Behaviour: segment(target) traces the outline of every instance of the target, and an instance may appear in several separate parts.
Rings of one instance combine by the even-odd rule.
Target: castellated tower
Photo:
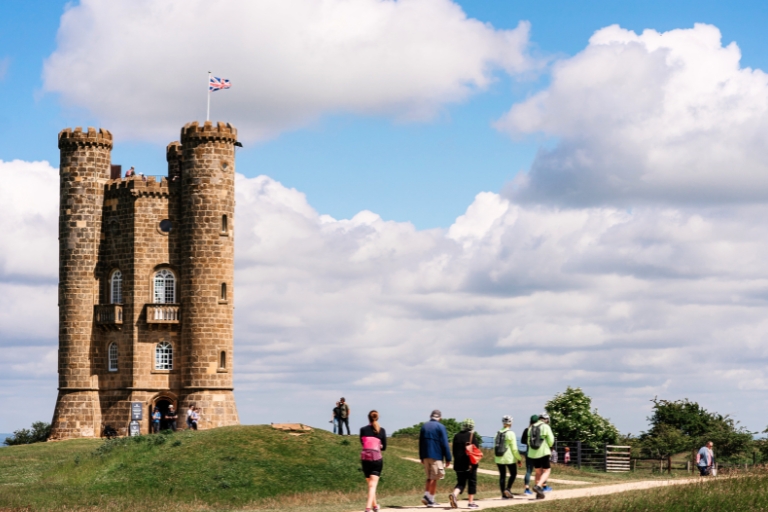
[[[52,439],[100,436],[107,424],[123,435],[127,434],[132,402],[142,404],[141,433],[149,433],[151,412],[157,407],[164,415],[172,404],[179,413],[178,427],[183,428],[186,408],[194,403],[201,411],[200,429],[239,424],[233,393],[234,155],[237,132],[230,124],[194,123],[181,129],[181,142],[170,143],[167,149],[167,175],[157,177],[142,169],[144,176],[110,178],[112,135],[104,130],[64,129],[59,135],[61,188],[59,233],[60,267],[59,304],[59,392],[52,424]],[[161,428],[170,427],[164,419]]]

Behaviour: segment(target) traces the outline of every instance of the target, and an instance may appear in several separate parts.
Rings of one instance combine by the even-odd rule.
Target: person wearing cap
[[[541,416],[535,415],[531,417],[531,425],[528,429],[527,436],[527,443],[528,449],[527,456],[532,462],[535,472],[535,483],[533,490],[536,494],[536,499],[542,499],[545,497],[544,488],[549,477],[551,465],[550,460],[551,452],[551,448],[554,444],[554,436],[552,431],[545,419],[548,420],[548,416],[544,412]],[[536,446],[534,441],[537,437],[540,444]]]
[[[499,445],[495,453],[500,453],[502,449],[506,448],[503,455],[495,455],[494,461],[497,465],[499,472],[499,482],[502,499],[513,499],[511,488],[517,476],[517,468],[515,464],[520,464],[522,459],[518,450],[517,441],[514,433],[511,429],[513,422],[512,416],[506,415],[502,419],[502,429],[497,432],[495,444]],[[506,480],[506,475],[507,469],[509,472],[509,481]]]
[[[429,507],[440,506],[435,501],[435,495],[437,488],[437,481],[445,477],[445,468],[450,466],[452,459],[445,426],[440,421],[442,416],[440,410],[433,410],[430,416],[430,420],[421,426],[419,440],[419,451],[420,459],[425,468],[426,478],[425,492],[422,503]]]
[[[474,430],[475,424],[474,420],[467,418],[461,424],[462,430],[454,436],[452,447],[454,467],[457,478],[457,483],[451,494],[449,494],[449,501],[452,508],[457,508],[457,498],[464,490],[468,486],[468,508],[480,508],[474,501],[474,496],[477,491],[477,474],[478,464],[472,464],[466,451],[467,446],[471,443],[481,449],[482,439]]]

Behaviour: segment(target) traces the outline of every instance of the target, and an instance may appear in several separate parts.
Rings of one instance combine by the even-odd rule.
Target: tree
[[[13,436],[5,439],[4,444],[9,446],[16,445],[30,444],[40,442],[46,442],[49,436],[51,428],[50,424],[43,422],[34,422],[31,429],[21,429],[14,432]]]
[[[569,386],[564,393],[559,393],[546,403],[545,409],[550,416],[550,423],[555,437],[561,440],[576,441],[581,441],[591,447],[596,449],[605,444],[615,444],[619,437],[619,433],[615,426],[606,418],[599,415],[597,409],[591,410],[591,399],[579,388],[573,388]]]
[[[648,418],[651,428],[640,437],[644,451],[650,456],[661,457],[695,449],[710,441],[714,443],[717,455],[721,457],[729,457],[746,451],[753,442],[752,433],[748,431],[729,416],[709,412],[698,404],[687,399],[673,401],[661,400],[656,396],[653,400],[653,414]]]

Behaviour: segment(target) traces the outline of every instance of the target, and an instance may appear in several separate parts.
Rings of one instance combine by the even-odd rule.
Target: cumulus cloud
[[[723,46],[718,28],[698,23],[691,29],[678,29],[662,33],[647,29],[639,35],[614,25],[595,32],[583,52],[554,64],[550,86],[514,107],[497,122],[497,127],[516,137],[539,132],[557,140],[553,148],[540,150],[528,174],[520,176],[510,187],[510,196],[522,201],[554,201],[562,204],[587,206],[597,204],[632,205],[658,201],[670,204],[709,204],[765,200],[768,196],[768,78],[762,70],[741,67],[739,47],[734,43]]]
[[[485,23],[467,17],[460,7],[450,0],[274,0],[251,2],[244,0],[176,0],[157,3],[151,0],[84,0],[62,15],[57,47],[44,66],[44,90],[59,93],[66,104],[84,108],[124,137],[164,141],[186,121],[203,118],[208,70],[232,80],[233,89],[213,95],[212,117],[236,123],[243,139],[261,139],[311,122],[324,114],[344,112],[386,115],[405,120],[430,118],[444,104],[462,101],[475,91],[485,89],[493,81],[495,70],[518,73],[531,65],[525,54],[529,25],[523,22],[514,30],[497,30]]]

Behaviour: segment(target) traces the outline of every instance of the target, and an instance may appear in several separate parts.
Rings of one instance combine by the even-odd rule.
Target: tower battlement
[[[186,124],[181,131],[181,141],[182,145],[195,141],[203,142],[208,141],[237,142],[237,129],[229,123],[219,122],[215,125],[210,121],[206,121],[201,127],[197,121]]]
[[[70,128],[66,128],[59,133],[58,138],[58,147],[62,150],[78,147],[87,146],[94,146],[112,149],[113,145],[113,138],[111,133],[107,130],[99,128],[98,131],[93,127],[88,127],[86,131],[83,131],[82,127],[77,127],[73,130]]]
[[[59,293],[59,392],[52,422],[51,440],[100,436],[106,424],[127,435],[132,415],[140,408],[139,432],[150,433],[150,417],[157,407],[162,417],[160,428],[176,428],[167,418],[171,406],[181,413],[194,404],[200,411],[200,430],[239,423],[233,390],[234,239],[235,149],[237,130],[228,123],[194,123],[182,127],[180,141],[167,145],[168,178],[142,174],[111,179],[112,133],[103,129],[66,128],[60,132]]]

